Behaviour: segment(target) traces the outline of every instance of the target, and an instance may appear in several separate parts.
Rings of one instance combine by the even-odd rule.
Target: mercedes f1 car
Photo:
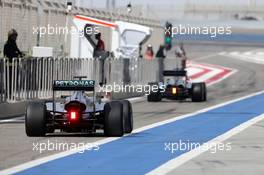
[[[133,129],[133,116],[131,103],[127,100],[117,101],[103,101],[101,96],[96,95],[95,90],[95,80],[82,80],[83,76],[77,76],[78,80],[56,80],[53,84],[53,100],[49,102],[33,102],[28,105],[26,111],[25,122],[26,134],[29,136],[44,136],[48,133],[53,133],[57,128],[62,132],[74,132],[96,133],[97,130],[103,130],[106,136],[123,136],[124,133],[131,133]],[[55,91],[73,91],[72,95],[55,101]],[[92,96],[87,95],[85,91],[92,91]]]
[[[190,80],[188,78],[186,70],[181,70],[183,69],[177,70],[178,69],[174,70],[169,70],[163,71],[163,76],[171,77],[164,83],[165,82],[153,82],[148,84],[151,86],[156,86],[157,91],[151,91],[151,93],[147,96],[147,100],[150,102],[157,102],[162,100],[162,98],[165,98],[177,100],[183,100],[189,98],[194,102],[199,102],[206,101],[207,98],[206,85],[204,82],[195,83]],[[152,88],[150,89],[154,89],[156,88]]]

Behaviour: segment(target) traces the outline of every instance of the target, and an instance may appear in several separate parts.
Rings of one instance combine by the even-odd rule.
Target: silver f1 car
[[[175,69],[177,70],[169,70],[163,71],[163,76],[167,76],[171,77],[164,83],[165,82],[155,82],[150,83],[149,82],[150,86],[154,86],[158,87],[158,91],[153,92],[153,91],[147,96],[147,100],[150,102],[157,102],[162,100],[162,98],[166,98],[176,100],[181,100],[189,98],[194,102],[199,102],[206,101],[207,98],[206,85],[204,82],[195,83],[190,80],[188,78],[186,70],[178,69],[180,70]],[[154,89],[156,88],[152,88],[150,89]]]
[[[33,102],[28,105],[26,111],[25,123],[26,133],[29,136],[45,136],[46,133],[53,133],[57,129],[63,132],[76,132],[95,133],[98,129],[103,129],[105,136],[123,136],[124,133],[131,133],[133,129],[133,116],[131,103],[128,100],[103,102],[101,97],[96,96],[95,89],[95,80],[82,80],[83,76],[74,77],[80,80],[56,80],[53,84],[53,100],[50,102]],[[55,91],[74,91],[72,95],[61,100],[55,101]],[[84,91],[93,91],[91,98]]]

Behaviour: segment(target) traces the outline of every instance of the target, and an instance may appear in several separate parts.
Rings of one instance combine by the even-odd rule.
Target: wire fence
[[[54,80],[72,80],[74,76],[79,75],[87,76],[87,79],[94,80],[96,81],[98,86],[99,82],[103,82],[107,84],[117,84],[121,85],[128,84],[146,84],[151,81],[156,81],[158,76],[157,75],[158,65],[156,60],[151,61],[139,58],[131,59],[118,59],[109,57],[103,61],[99,59],[89,58],[55,58],[51,57],[47,58],[40,58],[30,57],[28,58],[14,58],[11,63],[7,58],[0,58],[0,102],[14,102],[35,99],[43,99],[52,97],[52,84]]]

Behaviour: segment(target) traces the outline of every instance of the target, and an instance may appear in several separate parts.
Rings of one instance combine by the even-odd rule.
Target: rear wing
[[[95,81],[93,80],[55,80],[53,83],[53,91],[94,91]]]
[[[186,76],[187,75],[187,71],[185,70],[165,70],[164,72],[163,70],[163,75],[166,76]]]

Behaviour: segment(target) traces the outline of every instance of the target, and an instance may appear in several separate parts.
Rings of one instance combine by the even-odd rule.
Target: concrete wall
[[[8,31],[12,28],[16,29],[18,33],[18,46],[22,51],[27,52],[30,56],[32,47],[37,45],[37,35],[38,34],[34,33],[33,27],[35,28],[39,26],[47,26],[48,24],[51,26],[65,26],[66,20],[66,6],[52,1],[44,0],[40,1],[32,0],[0,0],[0,56],[2,56],[3,46],[7,39],[7,35]],[[148,26],[153,28],[153,35],[147,43],[151,43],[156,51],[158,47],[163,41],[163,34],[160,22],[152,19],[146,19],[139,16],[130,16],[126,14],[115,13],[107,11],[98,10],[94,9],[80,8],[74,7],[72,11],[68,16],[70,18],[76,14],[81,14],[105,20],[113,21],[117,20],[128,21],[130,22]],[[61,35],[46,35],[40,38],[40,46],[44,46],[53,47],[56,55],[62,54],[62,48],[66,46],[64,46],[65,37],[62,33]],[[107,29],[103,29],[102,34],[106,44],[106,48],[110,48],[110,42],[111,42],[109,37],[110,33]],[[66,47],[66,52],[69,53],[69,45],[70,37],[67,38],[68,43]]]

